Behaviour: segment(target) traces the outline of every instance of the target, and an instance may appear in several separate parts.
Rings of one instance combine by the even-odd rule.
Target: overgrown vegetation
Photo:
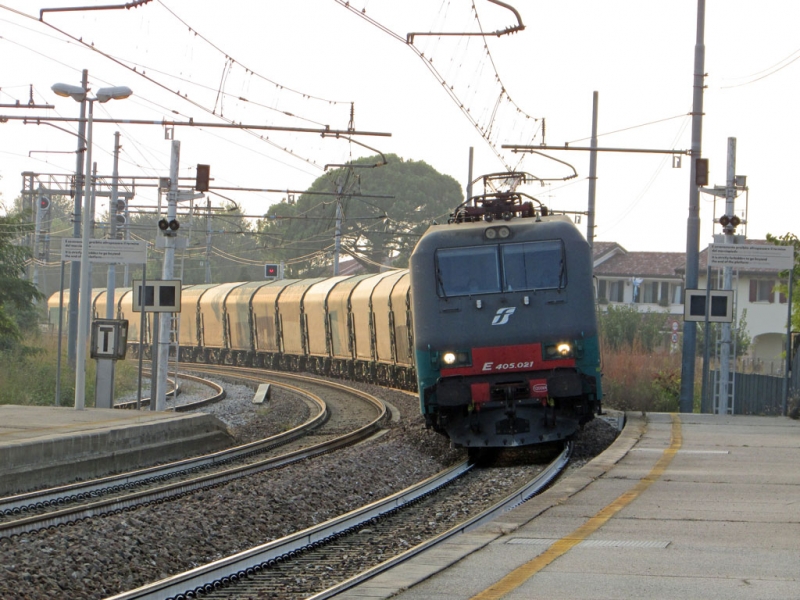
[[[607,312],[600,312],[598,317],[601,339],[601,352],[603,363],[603,381],[604,403],[607,407],[620,410],[635,410],[661,412],[675,412],[679,410],[681,359],[680,353],[670,354],[668,339],[671,332],[669,328],[670,315],[663,313],[640,313],[634,307],[620,306],[609,306]]]
[[[57,343],[57,336],[46,334],[37,334],[28,340],[28,345],[19,345],[11,349],[0,352],[0,404],[55,406],[56,383],[58,362]],[[138,384],[138,363],[134,360],[117,361],[115,380],[117,398],[135,391]],[[73,406],[75,391],[75,371],[67,366],[66,345],[62,343],[62,353],[60,389],[58,406]],[[86,407],[95,406],[95,394],[96,360],[86,360]]]

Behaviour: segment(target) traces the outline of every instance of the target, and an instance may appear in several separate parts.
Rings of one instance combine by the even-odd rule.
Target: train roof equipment
[[[483,193],[469,198],[455,209],[447,223],[456,223],[482,221],[490,222],[496,219],[502,219],[507,221],[515,217],[523,218],[540,217],[548,216],[549,210],[540,200],[516,189],[521,185],[536,182],[541,182],[541,179],[524,172],[501,172],[484,175],[479,178],[483,184]]]

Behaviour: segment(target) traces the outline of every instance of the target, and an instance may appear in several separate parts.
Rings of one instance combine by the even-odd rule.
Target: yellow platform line
[[[616,514],[629,504],[661,477],[682,445],[681,421],[677,414],[672,414],[671,445],[663,454],[651,471],[630,490],[626,492],[596,514],[583,525],[566,536],[558,540],[543,553],[511,572],[493,585],[475,596],[470,600],[496,600],[516,589],[541,570],[591,535]]]

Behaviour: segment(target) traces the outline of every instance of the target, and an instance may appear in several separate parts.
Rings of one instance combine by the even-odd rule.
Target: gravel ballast
[[[409,486],[466,457],[465,451],[450,449],[448,440],[424,427],[417,398],[400,392],[367,385],[356,385],[397,407],[401,419],[387,423],[385,434],[350,448],[276,471],[267,472],[175,500],[69,526],[0,542],[0,597],[4,599],[102,598],[125,591],[314,525]],[[294,394],[273,388],[271,401],[262,406],[252,404],[253,389],[226,383],[227,397],[220,403],[202,408],[224,420],[239,444],[259,439],[298,425],[308,417],[309,407]],[[598,418],[587,426],[577,440],[575,453],[579,460],[586,460],[608,446],[616,434],[612,426]],[[498,468],[497,477],[503,477],[503,468]]]

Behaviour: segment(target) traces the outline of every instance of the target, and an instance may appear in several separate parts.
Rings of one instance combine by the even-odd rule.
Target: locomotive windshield
[[[499,255],[497,246],[483,246],[479,247],[466,247],[436,250],[437,284],[437,291],[441,297],[462,296],[476,294],[496,293],[501,291]]]
[[[505,244],[501,245],[439,249],[435,255],[437,279],[437,293],[441,298],[503,292],[559,289],[566,286],[566,274],[563,244],[558,240]]]

